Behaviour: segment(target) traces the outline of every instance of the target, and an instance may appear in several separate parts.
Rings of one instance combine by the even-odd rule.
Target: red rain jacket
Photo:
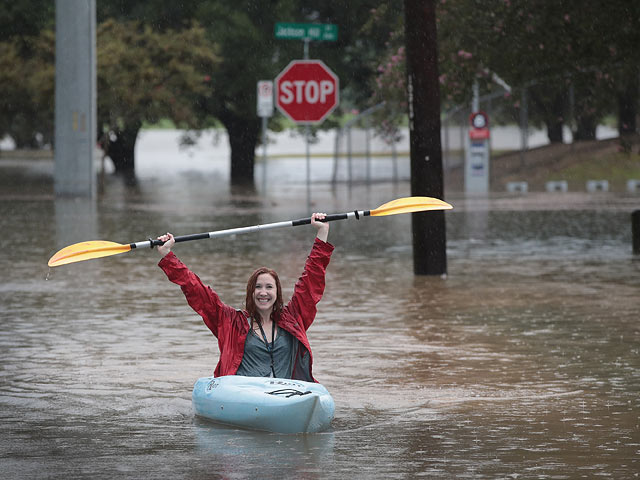
[[[172,282],[180,286],[190,306],[199,314],[218,341],[220,357],[213,376],[235,375],[242,361],[246,337],[249,331],[248,312],[241,310],[237,310],[223,303],[211,288],[203,284],[199,277],[189,270],[171,251],[158,264]],[[295,380],[316,381],[312,375],[312,355],[306,331],[315,319],[316,305],[322,297],[325,286],[325,274],[334,246],[316,238],[311,251],[306,261],[303,273],[296,283],[292,298],[284,308],[278,326],[293,335],[299,342],[300,347],[292,375]]]

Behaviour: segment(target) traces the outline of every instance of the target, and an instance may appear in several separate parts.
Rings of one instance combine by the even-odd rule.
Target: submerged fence
[[[362,112],[349,121],[342,127],[336,130],[332,176],[332,183],[340,182],[357,183],[385,180],[399,181],[400,177],[398,162],[398,142],[388,143],[376,134],[376,130],[371,118],[372,114],[381,109],[385,103],[381,103]],[[408,147],[403,153],[403,160],[408,160]]]
[[[397,142],[389,142],[383,139],[377,133],[372,114],[384,107],[384,102],[362,112],[350,120],[342,127],[336,130],[332,176],[332,182],[365,183],[380,181],[396,181],[409,179],[410,174],[409,159],[410,152],[408,128],[400,128]],[[510,127],[501,127],[500,142],[496,147],[502,150],[520,150],[524,153],[529,147],[529,132],[526,109],[515,108],[513,99],[505,97],[505,91],[479,97],[480,109],[502,124],[510,124]],[[442,113],[441,139],[443,155],[443,165],[445,172],[463,166],[471,105],[455,107]],[[542,139],[538,138],[535,143],[542,143]]]
[[[384,104],[379,104],[362,112],[336,131],[333,159],[332,182],[365,183],[380,181],[395,181],[408,179],[410,174],[409,161],[409,133],[407,128],[401,128],[398,142],[388,143],[377,134],[372,114],[382,108]],[[526,166],[525,153],[531,148],[549,144],[546,129],[530,127],[528,109],[528,89],[522,89],[514,96],[502,90],[478,97],[478,109],[486,113],[490,122],[491,135],[489,139],[489,147],[492,154],[520,151],[520,168],[524,173]],[[441,141],[445,174],[454,169],[463,167],[469,127],[469,118],[472,112],[472,105],[459,105],[443,111],[441,118]],[[571,143],[573,139],[571,128],[566,125],[563,132],[564,143]],[[609,131],[599,135],[599,139],[614,136],[615,132]]]

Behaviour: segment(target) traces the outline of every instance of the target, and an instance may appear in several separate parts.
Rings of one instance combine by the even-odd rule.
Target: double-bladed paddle
[[[121,244],[102,240],[82,242],[65,247],[52,256],[48,262],[48,266],[52,267],[124,253],[137,248],[147,248],[162,245],[163,241],[150,239],[145,241],[127,244]],[[454,208],[449,204],[436,198],[415,196],[396,199],[384,204],[373,210],[359,211],[354,211],[346,213],[327,215],[323,221],[331,221],[356,218],[357,219],[364,216],[382,216],[433,210],[444,210]],[[196,240],[214,238],[229,235],[249,233],[270,229],[311,224],[311,217],[301,219],[286,221],[187,235],[175,237],[175,243]]]

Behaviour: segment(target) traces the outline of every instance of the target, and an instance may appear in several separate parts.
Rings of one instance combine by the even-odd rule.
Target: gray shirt
[[[252,330],[247,335],[244,347],[244,353],[242,361],[236,375],[263,377],[267,377],[271,376],[271,357],[263,339],[259,337],[260,334]],[[283,329],[277,328],[277,334],[274,342],[272,342],[273,348],[274,369],[277,378],[291,378],[293,366],[297,350],[298,340],[292,335]]]

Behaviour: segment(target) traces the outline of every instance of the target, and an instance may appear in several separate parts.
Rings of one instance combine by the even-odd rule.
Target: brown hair
[[[275,279],[276,287],[276,298],[271,315],[272,321],[277,322],[283,307],[282,290],[278,275],[275,271],[266,267],[261,267],[253,272],[248,281],[246,291],[246,309],[251,319],[252,325],[254,321],[261,322],[261,318],[257,313],[257,308],[253,296],[255,290],[258,277],[262,274],[269,274]]]

